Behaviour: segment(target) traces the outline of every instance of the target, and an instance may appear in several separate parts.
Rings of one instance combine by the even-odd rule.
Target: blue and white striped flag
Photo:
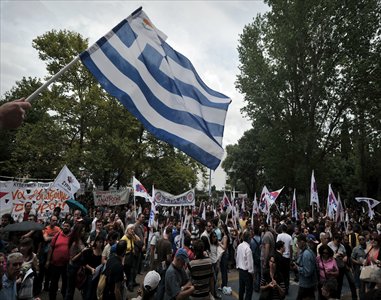
[[[82,62],[97,79],[105,90],[120,101],[154,136],[176,147],[211,169],[216,169],[220,162],[223,155],[222,141],[227,110],[231,101],[228,97],[209,88],[200,78],[190,61],[184,56],[173,49],[165,42],[166,36],[154,26],[144,12],[139,9],[119,24],[111,31],[80,55]]]

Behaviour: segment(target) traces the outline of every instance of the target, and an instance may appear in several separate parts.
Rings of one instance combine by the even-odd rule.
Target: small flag
[[[149,220],[148,225],[148,227],[152,227],[153,226],[154,218],[156,212],[156,208],[154,196],[155,194],[154,190],[154,186],[152,186],[152,197],[150,197],[151,207]]]
[[[381,202],[372,198],[364,197],[355,197],[356,201],[360,202],[365,201],[363,202],[368,202],[371,208],[373,208],[379,204]]]
[[[317,207],[318,212],[320,207],[319,205],[319,201],[317,188],[316,181],[314,175],[314,170],[312,170],[311,181],[310,198],[310,204],[312,207],[313,203],[316,203]]]
[[[267,200],[267,196],[266,196],[269,192],[266,186],[264,186],[261,193],[259,201],[259,208],[263,213],[267,214],[269,210],[269,204]]]
[[[331,187],[331,184],[329,184],[328,191],[327,209],[327,211],[328,217],[333,218],[335,210],[336,212],[337,210],[338,202],[335,196]]]
[[[206,205],[204,202],[203,205],[204,203],[203,208],[202,216],[201,216],[203,220],[206,220]]]
[[[279,195],[280,194],[284,187],[283,187],[280,189],[275,191],[269,192],[266,194],[267,200],[270,206],[273,205]]]
[[[254,193],[254,197],[252,210],[251,225],[252,229],[254,225],[254,215],[259,213],[258,210],[258,204],[256,198],[256,193]]]
[[[344,214],[345,212],[340,198],[340,194],[338,193],[337,203],[336,218],[336,222],[338,223],[344,221]]]
[[[166,43],[166,35],[156,28],[145,13],[140,8],[121,22],[108,33],[87,50],[80,54],[80,59],[107,92],[118,99],[155,137],[176,147],[209,168],[215,170],[219,165],[224,153],[222,142],[226,115],[231,99],[224,95],[211,89],[202,81],[190,61],[184,56],[177,52]]]
[[[293,197],[292,202],[292,207],[291,211],[292,213],[292,217],[294,217],[297,221],[298,219],[297,206],[296,193],[296,189],[294,189]]]
[[[147,199],[149,199],[151,198],[146,189],[140,182],[140,181],[133,177],[133,181],[134,197],[137,196],[143,197]]]
[[[70,196],[73,197],[77,190],[79,190],[80,186],[79,182],[68,168],[65,164],[56,178],[51,187],[55,187]]]

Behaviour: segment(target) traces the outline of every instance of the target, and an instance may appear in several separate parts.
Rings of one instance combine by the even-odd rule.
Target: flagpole
[[[210,173],[209,171],[209,201],[211,197],[211,169],[209,169]]]
[[[36,98],[37,98],[39,94],[45,90],[49,85],[55,81],[65,72],[80,59],[80,56],[78,55],[68,64],[64,67],[57,73],[54,75],[40,87],[29,96],[27,97],[25,101],[30,102],[31,102]]]

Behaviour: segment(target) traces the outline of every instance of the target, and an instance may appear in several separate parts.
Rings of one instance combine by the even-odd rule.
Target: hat
[[[317,244],[318,242],[313,234],[308,234],[306,238],[308,242],[312,242]]]
[[[154,271],[149,271],[145,276],[143,285],[146,290],[151,291],[157,288],[158,285],[161,279],[161,278],[158,272]]]
[[[188,263],[189,261],[189,259],[188,254],[186,250],[182,248],[179,248],[177,252],[176,253],[175,257],[180,259],[183,260],[184,263]]]

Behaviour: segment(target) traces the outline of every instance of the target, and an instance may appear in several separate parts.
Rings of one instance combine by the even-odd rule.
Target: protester
[[[237,248],[236,261],[236,266],[238,270],[239,274],[239,300],[251,300],[252,295],[253,291],[253,282],[254,266],[252,254],[249,243],[251,238],[250,233],[251,232],[245,231],[242,238],[243,242],[239,244]]]
[[[6,271],[2,277],[2,287],[0,290],[0,299],[15,300],[17,299],[17,293],[16,282],[20,273],[23,262],[23,255],[17,251],[16,253],[12,253],[8,255],[7,260]]]
[[[319,282],[318,287],[319,299],[326,299],[322,292],[323,292],[323,286],[325,282],[329,279],[332,281],[336,281],[336,285],[335,292],[337,293],[337,278],[339,275],[339,269],[336,262],[334,258],[334,253],[332,249],[327,245],[322,245],[319,249],[319,254],[316,259],[319,273]],[[331,296],[335,296],[337,294],[332,294]]]
[[[189,263],[189,259],[186,251],[182,248],[180,248],[175,255],[173,261],[168,268],[165,275],[165,290],[164,299],[166,300],[179,299],[183,299],[190,296],[194,293],[195,289],[190,280],[184,269],[185,264]]]

